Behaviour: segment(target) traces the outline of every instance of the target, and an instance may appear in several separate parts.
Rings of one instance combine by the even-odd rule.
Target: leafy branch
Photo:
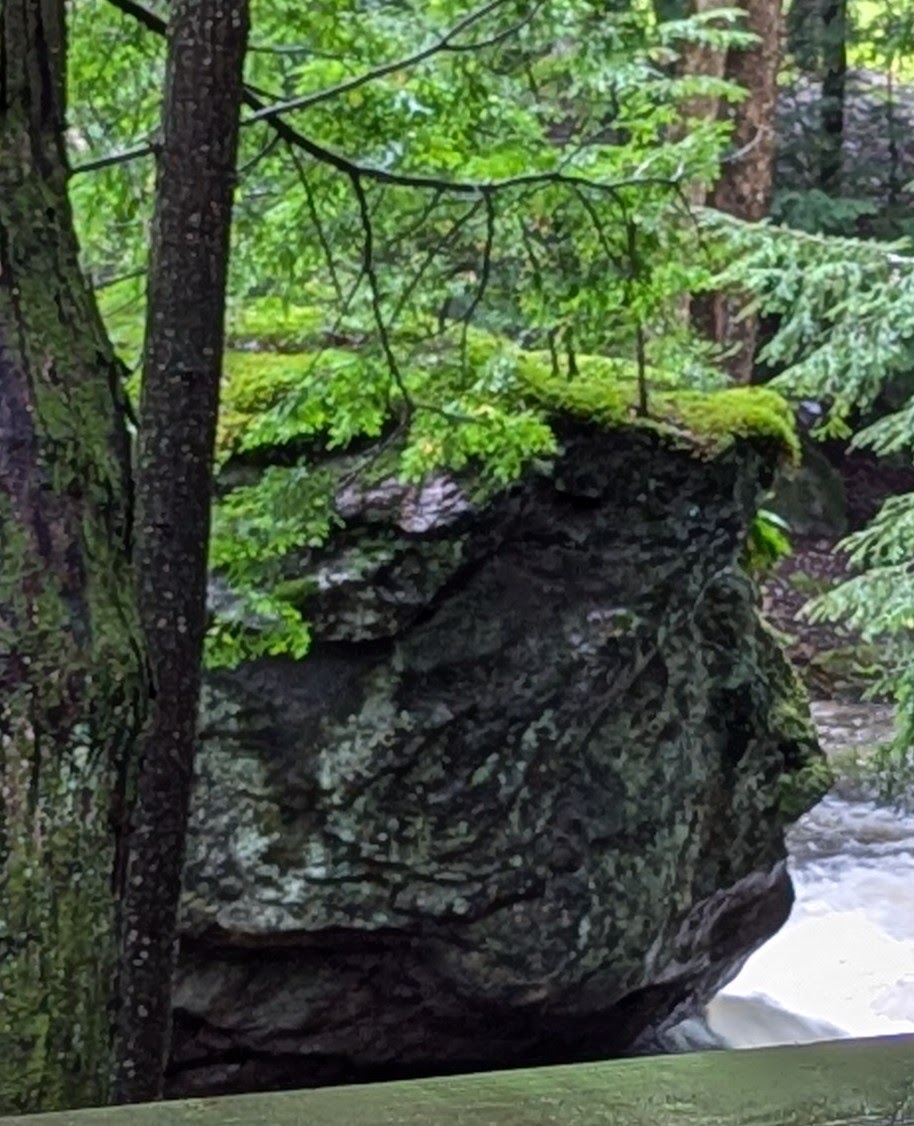
[[[530,22],[544,1],[538,0],[520,20],[487,39],[462,43],[455,42],[458,36],[506,4],[509,0],[490,0],[485,4],[468,14],[434,42],[407,56],[382,64],[355,77],[323,90],[299,96],[259,110],[246,120],[245,124],[270,120],[274,117],[288,112],[304,110],[344,95],[392,74],[409,69],[441,53],[467,53],[487,49],[511,38]]]
[[[470,25],[499,7],[506,0],[492,0],[468,16],[423,52],[392,62],[329,90],[269,106],[247,85],[242,100],[255,113],[241,122],[244,127],[265,120],[284,141],[322,163],[346,175],[350,180],[373,181],[389,185],[457,195],[480,197],[519,188],[556,185],[586,187],[610,194],[629,188],[660,186],[680,191],[685,177],[682,167],[671,177],[638,175],[610,182],[603,182],[559,169],[521,174],[496,180],[481,181],[459,180],[434,175],[392,171],[356,161],[308,137],[282,119],[282,114],[338,95],[381,76],[414,65],[417,60],[445,50],[454,50],[453,39]],[[83,173],[149,155],[155,151],[155,143],[149,143],[77,165],[72,172]],[[115,7],[139,20],[146,28],[161,36],[166,34],[166,21],[134,0],[109,0]],[[541,5],[537,4],[523,21],[506,30],[514,34],[527,22]],[[469,50],[471,45],[462,45],[461,49]],[[491,45],[491,39],[480,46]]]

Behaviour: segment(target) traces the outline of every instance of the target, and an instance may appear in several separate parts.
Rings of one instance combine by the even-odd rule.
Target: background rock
[[[385,484],[339,498],[348,524],[331,548],[300,561],[317,642],[306,662],[262,661],[209,679],[186,881],[170,1093],[218,1092],[585,1059],[621,1054],[702,1006],[786,917],[793,897],[784,862],[783,826],[822,794],[828,779],[793,674],[757,614],[755,589],[736,566],[749,520],[772,471],[760,442],[740,441],[711,462],[671,448],[655,435],[569,424],[558,463],[484,504],[472,503],[459,482],[442,477],[422,492]]]
[[[847,79],[843,137],[841,193],[843,197],[869,201],[878,206],[891,205],[909,209],[912,201],[910,183],[914,178],[914,152],[908,142],[914,122],[914,89],[911,85],[892,81],[884,73],[860,68],[850,70]],[[782,88],[778,111],[778,154],[777,185],[779,189],[808,190],[818,185],[821,130],[821,82],[802,77]]]
[[[782,475],[778,481],[772,497],[766,504],[787,522],[791,533],[798,536],[828,537],[838,540],[847,530],[846,496],[842,476],[818,446],[807,438],[803,444],[803,459],[801,465]]]

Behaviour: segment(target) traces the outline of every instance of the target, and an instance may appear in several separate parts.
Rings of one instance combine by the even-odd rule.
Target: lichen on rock
[[[371,482],[338,495],[346,524],[327,546],[301,555],[299,595],[315,636],[306,660],[264,659],[210,677],[202,725],[193,825],[186,867],[182,955],[177,986],[172,1091],[223,1091],[618,1055],[712,995],[786,918],[792,897],[785,861],[783,827],[822,792],[827,774],[793,676],[757,613],[755,589],[737,565],[746,530],[785,442],[741,428],[714,446],[687,444],[660,428],[600,425],[566,413],[554,416],[559,453],[510,487],[479,498],[464,475],[433,474],[423,488]]]

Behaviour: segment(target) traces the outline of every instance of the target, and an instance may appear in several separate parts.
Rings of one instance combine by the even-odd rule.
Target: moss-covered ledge
[[[184,1101],[3,1119],[4,1126],[207,1126],[460,1126],[864,1126],[900,1126],[914,1122],[914,1037],[899,1037],[740,1052],[722,1052],[307,1091]]]
[[[525,350],[506,339],[473,329],[459,346],[449,337],[416,345],[408,369],[401,371],[393,399],[404,389],[415,398],[415,411],[451,412],[454,427],[503,410],[522,409],[545,421],[558,416],[595,421],[609,430],[630,428],[651,430],[704,457],[717,456],[737,439],[756,439],[768,444],[774,457],[798,461],[799,445],[790,408],[781,396],[768,388],[742,387],[700,391],[683,389],[676,374],[651,367],[644,372],[649,410],[640,413],[638,371],[632,359],[584,354],[575,358],[573,373],[558,369],[556,357],[546,352]],[[324,346],[315,336],[313,311],[300,309],[300,332],[294,314],[273,327],[253,309],[244,316],[228,351],[218,447],[224,457],[269,435],[262,423],[263,416],[278,406],[289,429],[318,435],[332,424],[333,411],[340,407],[340,389],[349,394],[358,383],[370,401],[367,437],[382,432],[390,407],[391,376],[358,346]],[[498,375],[477,406],[454,412],[453,399],[465,393],[474,376],[498,366]]]
[[[574,358],[574,375],[558,370],[557,357],[547,352],[524,350],[509,340],[474,328],[464,338],[462,331],[422,341],[405,338],[400,342],[412,354],[405,383],[422,383],[424,373],[438,382],[442,400],[468,372],[478,372],[494,361],[512,372],[507,384],[492,390],[493,402],[505,395],[552,413],[595,419],[608,428],[650,429],[703,456],[715,456],[739,438],[766,441],[775,456],[798,461],[799,445],[790,408],[778,393],[762,387],[723,388],[706,392],[683,389],[680,374],[652,367],[645,370],[650,404],[647,416],[639,416],[637,366],[632,358],[582,354]],[[300,405],[289,413],[288,423],[319,435],[328,418],[327,386],[340,376],[380,384],[371,392],[379,408],[388,406],[389,373],[369,358],[370,346],[362,339],[327,334],[326,308],[313,304],[292,305],[269,296],[236,302],[230,307],[218,447],[221,459],[228,459],[251,437],[251,428],[265,412],[294,398]],[[120,296],[108,294],[112,306],[105,314],[106,324],[121,355],[133,368],[142,343],[143,321],[136,308],[124,309]]]
[[[761,387],[729,387],[705,392],[669,389],[656,390],[650,397],[648,413],[642,415],[636,410],[637,384],[629,371],[617,372],[611,380],[598,370],[607,363],[597,358],[585,358],[582,375],[570,381],[533,369],[527,376],[535,397],[552,415],[569,415],[579,419],[595,421],[610,431],[628,428],[651,431],[680,447],[707,458],[718,456],[740,439],[757,441],[770,449],[773,460],[781,458],[795,464],[801,454],[793,417],[787,402],[777,392]]]

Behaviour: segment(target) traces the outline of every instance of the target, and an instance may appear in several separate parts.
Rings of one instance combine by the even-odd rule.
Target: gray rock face
[[[894,82],[878,71],[856,69],[848,72],[843,132],[842,195],[882,205],[910,207],[912,196],[909,185],[914,177],[914,152],[908,142],[914,122],[914,90],[911,85]],[[778,188],[806,190],[816,187],[819,168],[821,128],[821,82],[803,77],[782,89],[778,109]]]
[[[473,503],[456,482],[441,478],[421,492],[384,484],[339,498],[348,523],[332,548],[301,561],[317,642],[306,662],[264,661],[209,679],[186,875],[171,1092],[218,1092],[614,1056],[700,1007],[785,920],[793,896],[784,863],[783,827],[822,792],[821,757],[790,670],[757,617],[754,591],[735,563],[767,469],[760,449],[744,441],[711,463],[667,447],[654,435],[568,426],[558,463],[484,504]]]

